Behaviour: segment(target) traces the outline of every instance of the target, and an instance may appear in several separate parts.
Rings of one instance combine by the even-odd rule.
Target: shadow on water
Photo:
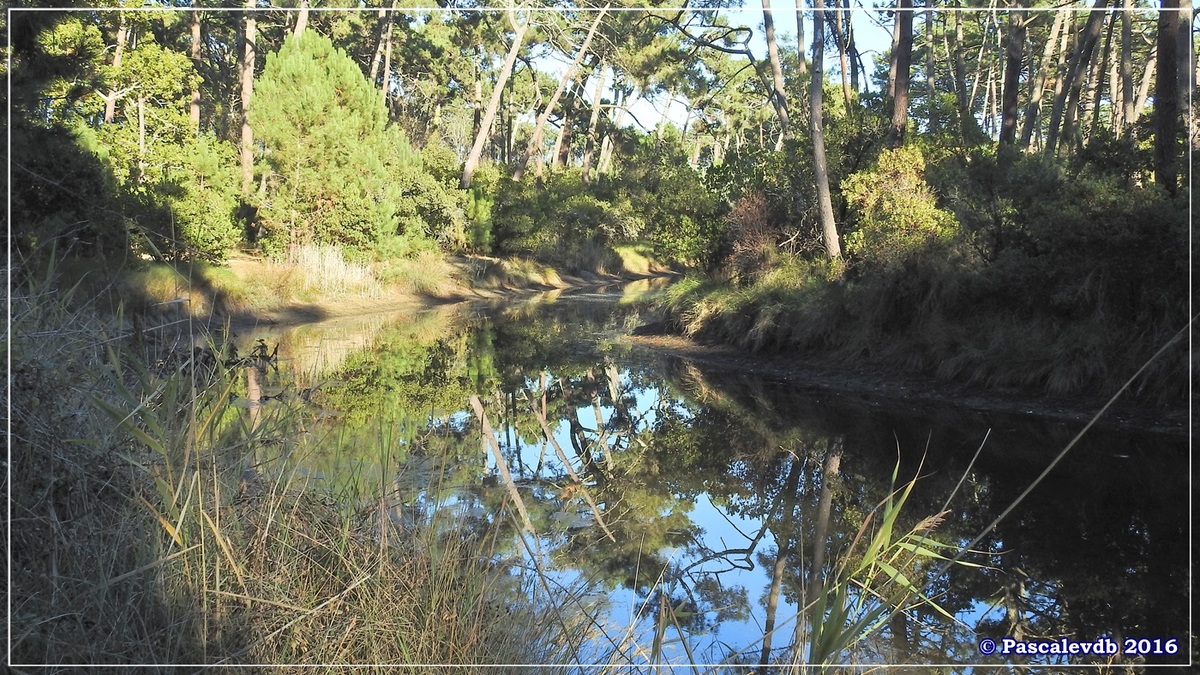
[[[860,567],[864,544],[879,532],[882,504],[910,479],[918,477],[886,544],[902,546],[904,532],[952,552],[967,543],[1014,500],[1079,429],[1072,423],[946,409],[922,414],[647,354],[622,340],[641,320],[639,305],[590,292],[507,304],[465,306],[403,316],[361,317],[341,324],[301,327],[278,336],[285,359],[263,388],[301,392],[311,434],[337,435],[336,450],[282,458],[266,449],[254,460],[261,471],[303,471],[317,490],[368,495],[380,507],[375,518],[398,528],[439,511],[476,536],[508,542],[494,554],[587,597],[595,629],[579,647],[583,662],[648,663],[785,663],[808,657],[817,626],[838,617],[808,605],[843,574],[850,585],[842,602],[876,620],[837,652],[846,663],[1001,663],[1006,659],[979,653],[979,639],[1176,638],[1183,656],[1149,655],[1150,664],[1187,661],[1187,445],[1183,439],[1109,430],[1088,435],[1031,495],[965,557],[972,567],[912,556],[891,561],[916,594],[883,595]],[[1080,657],[1020,656],[1019,663],[1091,662]]]

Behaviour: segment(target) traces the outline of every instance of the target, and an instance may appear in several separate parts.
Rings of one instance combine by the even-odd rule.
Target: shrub
[[[958,228],[953,215],[939,208],[924,178],[925,161],[920,149],[909,146],[883,152],[874,168],[853,174],[842,183],[843,193],[858,215],[857,227],[845,236],[847,253],[869,263],[887,268],[902,264],[909,257],[928,246],[948,242]]]

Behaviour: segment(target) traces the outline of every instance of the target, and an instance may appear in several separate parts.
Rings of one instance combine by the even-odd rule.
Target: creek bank
[[[931,411],[949,406],[978,412],[1025,415],[1085,425],[1107,402],[1108,398],[1041,395],[1013,388],[982,389],[962,383],[888,369],[877,365],[848,366],[824,364],[814,357],[791,354],[748,353],[733,347],[702,344],[688,338],[659,331],[660,325],[651,324],[634,331],[627,339],[636,347],[678,358],[733,377],[744,373],[775,380],[807,390],[827,393],[869,406]],[[1187,410],[1152,408],[1126,403],[1119,398],[1088,433],[1111,429],[1180,436],[1189,434]]]
[[[279,298],[280,302],[250,307],[230,307],[219,310],[206,322],[210,326],[228,323],[231,327],[244,329],[263,325],[290,326],[361,315],[419,310],[439,305],[482,300],[499,300],[555,291],[576,291],[594,289],[638,280],[676,277],[680,273],[655,261],[650,261],[637,270],[622,269],[618,271],[565,271],[523,259],[506,259],[481,256],[459,256],[445,259],[447,268],[432,270],[442,278],[427,279],[423,288],[389,285],[376,297],[348,294],[319,294],[302,300]],[[230,268],[241,280],[251,280],[262,273],[266,262],[243,258],[231,262]]]

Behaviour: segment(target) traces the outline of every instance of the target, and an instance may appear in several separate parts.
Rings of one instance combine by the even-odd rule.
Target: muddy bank
[[[746,373],[787,383],[800,388],[829,393],[869,405],[905,407],[914,410],[931,410],[950,406],[969,410],[1034,416],[1084,424],[1100,411],[1114,392],[1105,392],[1107,397],[1062,397],[1040,396],[1017,390],[988,390],[934,378],[891,371],[877,367],[830,367],[813,358],[774,354],[749,354],[730,347],[704,345],[680,336],[659,334],[655,335],[632,335],[627,339],[636,347],[675,357],[732,375]],[[1180,436],[1189,434],[1187,410],[1162,410],[1126,404],[1119,398],[1097,422],[1090,434],[1109,428]]]

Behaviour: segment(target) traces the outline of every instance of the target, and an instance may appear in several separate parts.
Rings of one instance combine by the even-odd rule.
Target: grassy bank
[[[1100,282],[1089,276],[1083,283],[1055,288],[996,264],[974,272],[951,257],[917,259],[904,266],[869,274],[838,274],[821,262],[807,262],[788,256],[774,256],[761,272],[738,281],[694,275],[672,286],[661,306],[668,324],[678,332],[703,342],[731,345],[751,351],[794,353],[833,366],[865,366],[926,375],[987,388],[1004,388],[1057,395],[1102,395],[1112,393],[1186,323],[1186,305],[1163,302],[1132,314],[1116,311]],[[1148,404],[1182,407],[1187,393],[1187,344],[1183,342],[1155,362],[1135,385],[1133,395]]]
[[[118,307],[151,323],[187,318],[216,322],[233,317],[285,320],[288,308],[315,308],[320,316],[301,312],[301,317],[314,318],[370,312],[378,308],[404,304],[460,300],[473,297],[491,297],[512,292],[562,289],[670,273],[670,268],[653,257],[644,245],[621,246],[583,264],[555,265],[529,258],[472,256],[451,257],[431,250],[410,258],[356,262],[332,247],[298,247],[291,259],[280,261],[242,256],[231,259],[228,264],[125,262],[113,269],[106,260],[77,259],[61,265],[61,283],[97,300],[102,310],[115,315]]]

